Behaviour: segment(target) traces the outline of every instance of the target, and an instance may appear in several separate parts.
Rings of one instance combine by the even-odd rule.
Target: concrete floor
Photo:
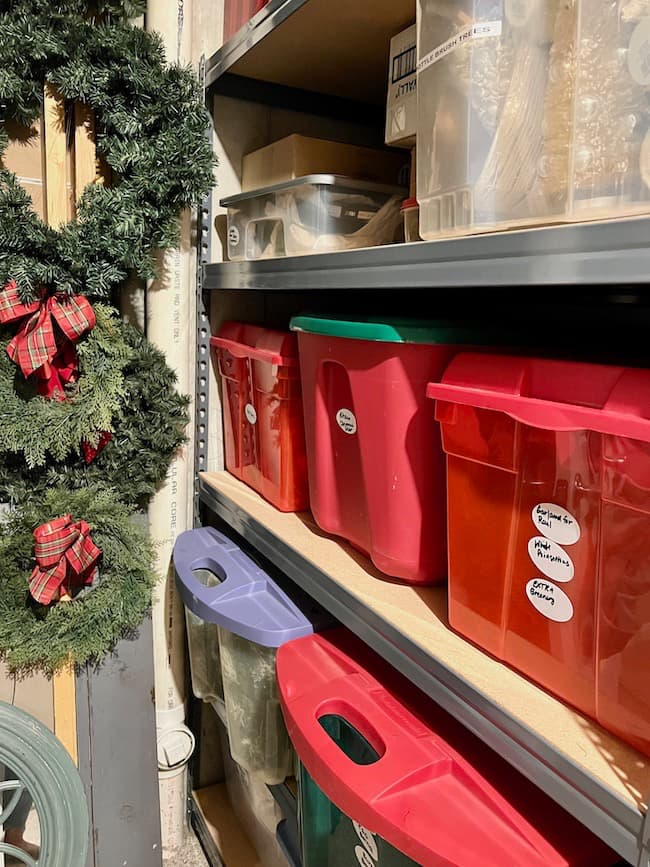
[[[191,831],[188,836],[186,845],[183,850],[172,857],[164,861],[164,867],[208,867],[208,863],[204,855],[201,847],[197,839]]]

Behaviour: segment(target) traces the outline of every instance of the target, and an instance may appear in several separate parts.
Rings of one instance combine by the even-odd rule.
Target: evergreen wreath
[[[112,170],[112,185],[90,184],[77,204],[77,217],[56,231],[45,224],[31,208],[30,200],[13,174],[0,166],[0,286],[15,280],[23,300],[33,299],[41,289],[96,299],[110,299],[131,273],[146,279],[154,276],[152,253],[175,245],[178,239],[178,215],[208,191],[213,183],[214,156],[205,134],[209,119],[191,70],[166,64],[160,37],[130,25],[126,17],[144,10],[144,3],[113,0],[74,0],[62,4],[48,0],[0,0],[0,161],[8,143],[6,121],[30,125],[41,115],[45,80],[56,86],[64,98],[83,103],[94,111],[97,153]]]
[[[124,503],[140,509],[146,508],[152,496],[166,477],[170,458],[186,440],[185,431],[189,418],[186,411],[188,400],[175,391],[176,376],[166,363],[164,355],[134,326],[113,322],[120,335],[112,345],[126,351],[128,359],[121,372],[123,381],[119,406],[112,418],[112,439],[91,463],[86,465],[77,440],[63,460],[48,463],[46,467],[28,465],[20,453],[0,455],[0,501],[24,502],[41,499],[47,490],[53,488],[75,489],[103,483],[112,488]],[[66,406],[35,398],[41,411],[59,411]],[[47,428],[39,421],[34,427],[44,438]],[[37,443],[39,454],[49,444],[46,440]],[[0,377],[6,362],[0,361]],[[0,400],[5,393],[0,381]],[[84,352],[84,359],[88,359],[89,352]],[[74,400],[67,407],[75,408]]]
[[[151,589],[155,581],[153,547],[145,532],[133,521],[129,508],[120,502],[113,490],[91,487],[74,492],[50,490],[39,505],[30,503],[9,514],[0,525],[0,560],[2,567],[0,601],[0,658],[6,662],[10,672],[22,676],[38,669],[50,674],[69,661],[77,663],[101,659],[124,634],[138,627],[150,603]],[[97,586],[68,603],[60,603],[48,608],[39,605],[28,596],[28,579],[33,564],[34,528],[68,511],[76,518],[82,517],[90,524],[93,540],[102,551]]]
[[[131,26],[128,20],[144,11],[144,0],[0,0],[0,289],[15,281],[22,303],[64,295],[91,298],[98,323],[75,345],[79,359],[79,379],[66,389],[66,400],[46,400],[38,395],[32,378],[25,380],[4,351],[15,328],[0,333],[0,503],[11,497],[13,509],[0,517],[0,656],[14,673],[23,674],[39,669],[50,674],[64,664],[99,660],[124,635],[137,628],[149,604],[154,579],[154,552],[135,510],[143,508],[166,475],[170,459],[184,439],[187,399],[174,392],[175,377],[158,351],[135,329],[120,323],[114,311],[97,302],[118,302],[119,292],[130,277],[153,278],[155,252],[178,243],[178,214],[207,194],[213,183],[214,159],[205,131],[210,121],[191,70],[166,64],[160,37]],[[74,219],[55,231],[39,218],[15,175],[1,165],[12,122],[29,127],[42,113],[45,82],[55,87],[65,100],[84,104],[94,113],[97,156],[107,167],[111,185],[91,184],[81,194]],[[72,599],[44,607],[33,600],[28,587],[36,559],[34,530],[66,514],[89,525],[94,547],[101,549],[98,580]],[[80,446],[83,441],[97,447],[104,431],[112,431],[112,439],[87,466]]]
[[[22,458],[27,468],[43,466],[49,457],[60,461],[85,440],[96,446],[102,431],[112,431],[112,419],[119,412],[125,389],[123,370],[132,357],[132,350],[124,338],[114,310],[102,305],[95,305],[96,326],[83,341],[77,344],[81,373],[78,382],[68,388],[69,399],[62,402],[45,399],[37,394],[33,376],[26,380],[8,357],[5,349],[7,341],[0,343],[0,416],[4,422],[0,426],[0,459],[4,458],[4,452],[16,453]]]

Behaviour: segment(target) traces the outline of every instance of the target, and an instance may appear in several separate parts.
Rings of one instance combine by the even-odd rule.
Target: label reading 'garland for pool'
[[[573,545],[580,539],[581,529],[575,517],[563,507],[550,503],[540,503],[532,509],[532,519],[535,526],[543,536],[560,545]]]
[[[541,615],[554,622],[563,623],[570,621],[574,614],[573,604],[565,592],[558,586],[552,582],[544,579],[536,578],[530,580],[526,586],[526,594],[530,602]]]

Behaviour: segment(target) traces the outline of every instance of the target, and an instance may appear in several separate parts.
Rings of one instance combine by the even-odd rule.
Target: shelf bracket
[[[212,190],[197,207],[197,239],[196,310],[196,359],[195,404],[194,458],[193,511],[193,522],[195,527],[201,526],[199,487],[199,473],[207,469],[208,453],[210,347],[209,297],[204,294],[203,279],[203,268],[210,261],[212,225]],[[202,55],[199,69],[200,81],[204,97],[207,98],[206,79],[206,58]],[[212,145],[213,133],[211,126],[206,130],[206,136]]]

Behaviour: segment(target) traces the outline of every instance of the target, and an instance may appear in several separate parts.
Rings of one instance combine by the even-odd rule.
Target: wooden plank
[[[414,0],[372,0],[372,4],[337,0],[310,0],[232,66],[229,72],[246,77],[385,106],[388,76],[389,44],[391,37],[415,22],[416,12]]]
[[[194,799],[218,851],[226,867],[263,867],[253,845],[246,835],[230,804],[225,783],[221,783],[193,792]]]
[[[67,221],[68,198],[66,164],[67,160],[65,124],[65,106],[63,98],[53,86],[46,82],[44,94],[44,126],[45,142],[47,222],[54,228],[58,228]]]
[[[650,788],[650,759],[605,730],[594,721],[577,712],[502,663],[492,658],[451,630],[447,620],[447,592],[445,587],[414,587],[387,582],[368,560],[346,544],[322,534],[309,514],[282,514],[250,488],[225,472],[201,474],[204,481],[225,495],[308,561],[313,562],[335,582],[451,671],[457,674],[515,719],[519,720],[631,806],[645,812]]]
[[[92,110],[82,103],[77,102],[74,106],[74,119],[75,133],[74,137],[75,147],[74,179],[75,199],[79,199],[87,185],[96,182],[98,178],[98,170],[95,140],[95,119]]]
[[[75,675],[74,666],[70,664],[55,674],[53,681],[54,711],[54,731],[57,737],[65,746],[75,763],[78,763],[76,704],[75,683]]]

